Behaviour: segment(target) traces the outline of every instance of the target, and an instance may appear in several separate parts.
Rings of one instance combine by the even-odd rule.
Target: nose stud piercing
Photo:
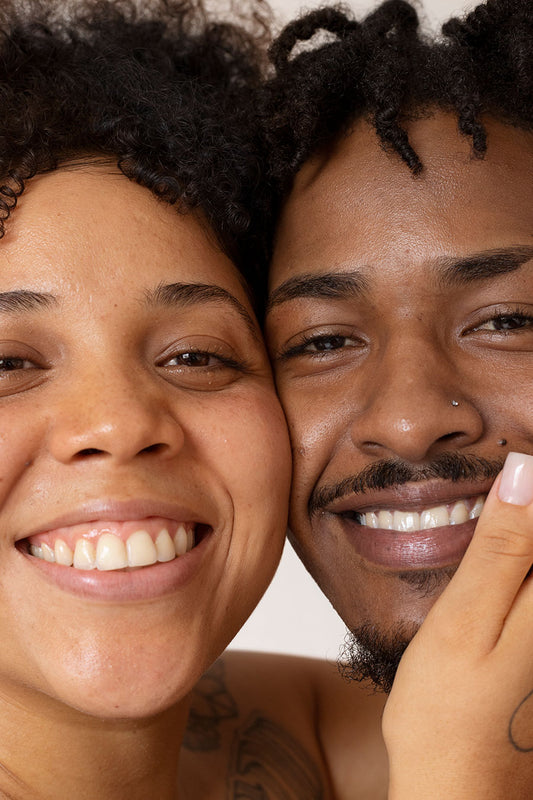
[[[456,400],[452,400],[451,403],[451,405],[455,407],[459,406],[459,402]]]
[[[501,438],[503,439],[498,440],[498,445],[501,446],[505,446],[507,444],[507,440],[505,438]]]

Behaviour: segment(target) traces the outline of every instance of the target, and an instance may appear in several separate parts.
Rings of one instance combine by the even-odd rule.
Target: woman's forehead
[[[244,299],[245,295],[238,271],[217,246],[214,237],[199,214],[193,212],[181,213],[174,207],[158,199],[147,189],[129,180],[111,164],[91,164],[74,168],[63,168],[30,180],[6,226],[5,236],[0,242],[0,281],[4,290],[6,281],[41,284],[60,280],[62,274],[71,281],[92,289],[113,284],[153,285],[154,281],[220,284]]]

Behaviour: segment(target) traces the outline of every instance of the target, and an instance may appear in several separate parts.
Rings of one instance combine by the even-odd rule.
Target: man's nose
[[[112,377],[106,378],[92,370],[73,376],[66,387],[62,385],[49,428],[48,449],[55,459],[63,463],[98,457],[110,459],[118,463],[125,463],[139,455],[153,453],[165,458],[172,458],[181,449],[184,439],[184,432],[175,412],[168,401],[168,394],[173,390],[168,386],[166,393],[153,377],[145,375],[142,370],[129,372],[114,370]]]
[[[352,439],[359,449],[382,458],[395,457],[414,463],[423,462],[445,450],[463,448],[480,439],[484,427],[481,415],[468,392],[467,381],[455,369],[449,356],[440,345],[418,339],[410,342],[398,341],[377,358],[368,372],[363,406],[354,419],[351,433]]]

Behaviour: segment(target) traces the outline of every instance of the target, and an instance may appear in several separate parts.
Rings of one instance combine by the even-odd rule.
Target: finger
[[[533,677],[533,627],[532,623],[533,615],[533,576],[529,575],[523,582],[512,604],[509,612],[505,620],[503,629],[497,646],[509,652],[520,653],[527,659],[530,666],[530,673]]]
[[[471,543],[455,575],[443,596],[439,611],[459,617],[463,631],[477,640],[476,645],[482,640],[486,647],[492,648],[500,635],[505,621],[533,562],[533,457],[512,452],[507,459],[503,471],[491,489],[480,517]]]

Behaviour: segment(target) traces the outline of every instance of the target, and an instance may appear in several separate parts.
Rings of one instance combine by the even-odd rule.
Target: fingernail
[[[533,456],[527,455],[520,453],[511,452],[507,456],[504,466],[498,492],[500,500],[507,503],[524,506],[533,501]]]

